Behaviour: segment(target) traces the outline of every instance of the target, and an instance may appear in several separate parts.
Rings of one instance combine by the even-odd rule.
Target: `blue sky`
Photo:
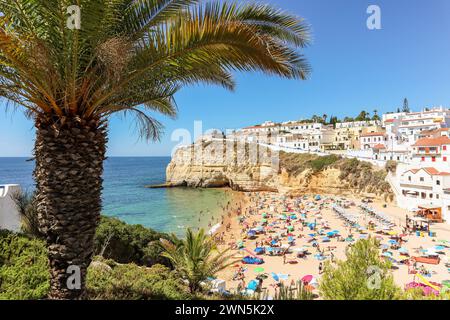
[[[302,118],[324,113],[341,117],[348,115],[353,116],[363,109],[370,111],[376,109],[380,112],[393,111],[402,104],[403,98],[407,96],[411,109],[419,109],[426,106],[443,105],[450,107],[450,0],[266,0],[261,2],[271,3],[305,18],[312,27],[314,43],[304,51],[313,68],[312,77],[307,81],[284,80],[256,73],[250,74],[236,74],[238,85],[236,92],[230,92],[221,88],[201,86],[184,88],[176,96],[180,111],[176,120],[155,116],[167,126],[161,143],[149,143],[139,140],[130,119],[112,118],[110,125],[110,141],[108,151],[109,156],[151,156],[170,155],[172,148],[179,142],[171,141],[171,133],[179,127],[193,131],[195,120],[202,120],[204,130],[212,128],[222,129],[237,128],[262,122],[266,120],[282,121]],[[25,119],[19,111],[5,113],[0,110],[0,156],[30,156],[32,151],[34,134],[32,122]],[[382,30],[368,30],[366,26],[367,15],[366,10],[371,3],[381,7]]]

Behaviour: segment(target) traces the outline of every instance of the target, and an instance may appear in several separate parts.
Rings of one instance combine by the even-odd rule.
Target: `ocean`
[[[220,216],[223,212],[223,208],[230,199],[230,195],[220,189],[196,189],[182,188],[160,189],[147,189],[145,185],[165,183],[165,168],[170,161],[170,157],[110,157],[105,162],[104,173],[103,208],[102,213],[107,216],[118,218],[130,224],[141,224],[159,231],[173,233],[179,236],[184,235],[186,228],[204,228],[209,231],[209,224],[214,225],[220,221]],[[34,187],[32,173],[35,163],[25,158],[0,158],[0,184],[20,184],[23,190],[33,191]]]

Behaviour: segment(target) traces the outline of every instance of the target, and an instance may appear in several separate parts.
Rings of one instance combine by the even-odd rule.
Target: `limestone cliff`
[[[195,187],[230,187],[235,190],[244,191],[273,191],[292,194],[311,192],[316,193],[343,194],[358,193],[388,199],[393,197],[389,184],[385,181],[386,172],[382,169],[373,168],[370,164],[356,160],[344,159],[337,156],[329,156],[321,157],[309,154],[276,153],[260,146],[245,144],[232,144],[228,146],[224,143],[203,142],[180,148],[175,153],[166,171],[166,181],[168,185]]]

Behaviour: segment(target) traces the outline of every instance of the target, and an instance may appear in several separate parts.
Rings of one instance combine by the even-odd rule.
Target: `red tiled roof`
[[[422,138],[416,141],[416,143],[412,146],[436,146],[449,145],[450,143],[450,138],[449,138],[446,136],[440,136],[442,137],[432,138]]]
[[[386,149],[385,145],[381,144],[378,144],[373,147],[375,149]]]
[[[423,170],[428,173],[428,174],[433,176],[438,175],[442,176],[446,175],[450,175],[450,173],[448,172],[441,172],[436,169],[437,168],[431,167],[422,167],[424,168],[411,169],[405,172],[411,172],[414,174],[416,174],[418,171]]]
[[[383,122],[387,123],[393,123],[394,121],[394,119],[388,119]]]
[[[384,136],[385,134],[385,132],[369,132],[371,133],[366,133],[359,135],[362,137],[378,136]]]

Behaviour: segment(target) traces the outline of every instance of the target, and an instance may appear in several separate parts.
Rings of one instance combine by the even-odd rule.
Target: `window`
[[[422,199],[426,199],[426,194],[427,193],[423,192],[422,191],[421,196]]]
[[[432,162],[436,162],[436,157],[433,156],[432,158]]]
[[[439,194],[436,194],[436,199],[439,199]]]
[[[411,176],[408,176],[408,181],[411,181]]]
[[[424,162],[425,161],[425,157],[421,157],[421,161]]]
[[[433,194],[429,194],[429,198],[432,199],[433,198]]]
[[[420,177],[420,181],[423,182],[424,181],[424,177]]]
[[[440,185],[440,180],[436,180],[436,185]]]

